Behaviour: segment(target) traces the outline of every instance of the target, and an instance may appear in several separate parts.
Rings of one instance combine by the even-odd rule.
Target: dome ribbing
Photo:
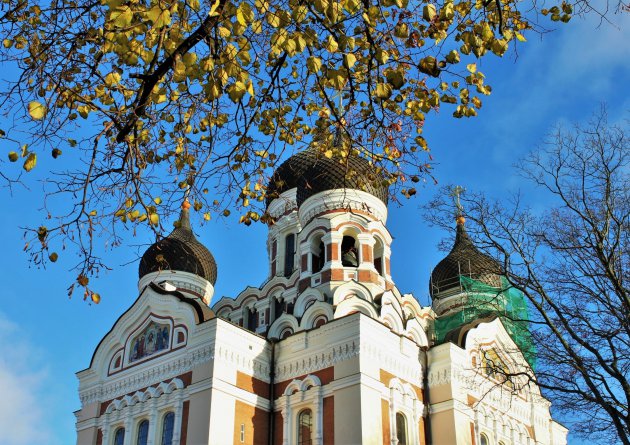
[[[463,221],[458,221],[455,243],[449,254],[436,265],[431,274],[430,293],[433,298],[446,291],[460,288],[460,277],[463,276],[471,278],[492,287],[501,288],[501,276],[503,272],[499,263],[495,260],[477,249],[466,232]]]
[[[182,209],[178,226],[166,237],[158,241],[149,247],[142,257],[139,266],[139,278],[151,273],[166,270],[188,272],[202,277],[213,285],[217,282],[217,267],[213,256],[209,250],[197,240],[191,228],[189,213],[189,205],[186,201]]]

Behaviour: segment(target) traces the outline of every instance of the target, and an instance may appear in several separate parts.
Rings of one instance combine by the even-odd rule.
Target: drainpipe
[[[423,400],[426,410],[426,414],[423,419],[424,425],[425,437],[425,441],[426,445],[432,445],[432,437],[430,415],[429,416],[430,402],[428,372],[428,347],[423,347],[422,350],[424,352],[423,367]]]
[[[270,365],[270,379],[269,394],[270,408],[268,430],[268,445],[273,445],[274,441],[275,412],[274,400],[275,400],[274,388],[275,384],[275,352],[276,340],[271,338],[270,343],[271,348]]]

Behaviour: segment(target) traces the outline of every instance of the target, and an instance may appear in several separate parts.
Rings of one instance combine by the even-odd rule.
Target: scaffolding
[[[439,317],[435,321],[435,336],[438,344],[444,343],[449,333],[457,329],[475,322],[481,319],[497,316],[501,321],[512,339],[519,348],[527,362],[534,370],[536,363],[536,352],[529,326],[529,316],[527,306],[522,292],[508,284],[506,279],[501,276],[501,288],[493,287],[475,279],[460,275],[459,279],[460,285],[465,301],[461,310],[453,314]]]

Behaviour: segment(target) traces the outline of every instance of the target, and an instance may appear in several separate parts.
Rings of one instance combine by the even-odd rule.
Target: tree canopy
[[[475,61],[489,55],[501,56],[525,40],[528,33],[543,30],[539,20],[568,22],[575,6],[565,0],[546,5],[512,0],[453,0],[413,2],[406,0],[286,0],[271,2],[260,0],[98,0],[3,0],[0,7],[0,27],[4,36],[0,60],[14,77],[0,90],[0,108],[7,118],[0,131],[11,147],[0,173],[6,181],[15,181],[19,171],[32,172],[40,156],[53,156],[61,170],[45,183],[45,193],[66,196],[69,210],[45,209],[50,217],[46,224],[34,224],[27,247],[36,262],[56,261],[61,244],[73,240],[81,257],[77,282],[84,287],[102,264],[92,245],[93,234],[107,227],[115,242],[116,225],[145,225],[159,233],[163,230],[161,216],[176,209],[184,191],[207,220],[213,212],[228,214],[230,204],[237,203],[243,223],[268,219],[263,204],[270,173],[282,155],[313,142],[324,156],[342,161],[349,156],[363,156],[373,162],[379,174],[376,180],[388,182],[405,197],[416,193],[414,184],[430,176],[431,158],[422,131],[428,115],[448,108],[456,118],[475,116],[491,89]],[[343,131],[352,144],[332,145],[335,131]],[[68,152],[78,153],[76,163],[63,164]]]

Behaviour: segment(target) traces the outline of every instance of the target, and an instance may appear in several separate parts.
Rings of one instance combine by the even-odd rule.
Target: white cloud
[[[24,338],[24,334],[16,324],[7,319],[5,315],[0,312],[0,429],[2,433],[0,437],[0,445],[25,445],[48,444],[52,442],[51,434],[47,426],[44,407],[46,404],[43,396],[48,375],[46,368],[41,363],[41,354],[40,350]]]

